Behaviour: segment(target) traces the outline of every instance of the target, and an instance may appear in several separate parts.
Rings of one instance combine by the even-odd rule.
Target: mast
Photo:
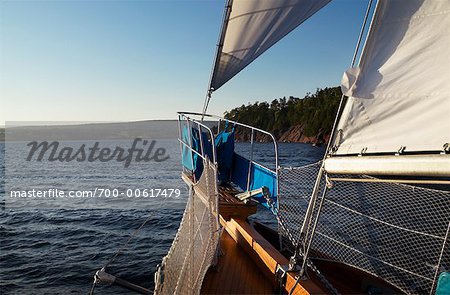
[[[226,33],[231,13],[232,9],[233,0],[227,0],[226,2],[221,31],[218,42],[215,56],[213,66],[211,72],[206,95],[203,108],[201,121],[203,121],[205,115],[213,92],[212,83],[215,70],[218,66],[220,60],[219,58],[223,48]]]

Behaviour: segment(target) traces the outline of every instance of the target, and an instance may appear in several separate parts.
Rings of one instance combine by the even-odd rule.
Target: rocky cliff
[[[318,145],[325,144],[329,141],[330,134],[323,132],[323,130],[319,130],[319,132],[313,136],[309,136],[305,135],[305,127],[302,125],[297,125],[291,127],[287,130],[278,134],[273,134],[278,142],[287,142],[306,143],[316,144]],[[235,134],[236,142],[249,142],[251,139],[251,134],[246,130],[241,130],[237,129]],[[267,135],[256,131],[254,140],[257,142],[270,142],[271,138]]]
[[[327,87],[329,88],[319,89],[314,94],[308,93],[302,98],[292,96],[276,99],[271,102],[260,102],[258,101],[237,107],[225,113],[225,118],[252,126],[271,132],[279,142],[297,142],[319,144],[327,143],[342,95],[340,87]],[[236,139],[239,141],[250,141],[250,134],[249,130],[242,130],[236,129]],[[254,139],[259,142],[266,142],[270,140],[269,136],[256,133]]]

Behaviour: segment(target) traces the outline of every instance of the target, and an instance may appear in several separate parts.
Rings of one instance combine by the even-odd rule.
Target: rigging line
[[[330,154],[330,149],[333,145],[337,126],[344,107],[345,94],[343,94],[340,100],[338,110],[333,125],[326,151],[323,158],[322,165],[318,173],[311,197],[300,232],[299,243],[303,239],[307,238],[309,230],[309,226],[312,219],[312,214],[314,210],[320,187],[320,185],[323,175],[327,173],[324,168],[326,157]],[[305,241],[306,250],[304,250],[303,263],[301,268],[299,277],[290,293],[292,293],[298,282],[304,273],[307,261],[312,239],[313,239],[318,220],[327,189],[327,187],[325,186],[321,202],[320,201],[318,212],[309,240],[309,242]],[[370,12],[373,0],[369,0],[360,32],[351,63],[352,68],[355,64],[360,47],[362,39]],[[373,14],[369,30],[371,29],[373,22],[375,13]]]
[[[363,35],[364,35],[365,28],[368,18],[372,4],[373,0],[369,0],[369,2],[366,11],[362,26],[360,32],[355,50],[352,60],[351,65],[352,68],[355,64],[356,60],[359,50]]]
[[[440,268],[446,245],[449,236],[450,228],[450,221],[449,221],[446,234],[444,240],[438,262],[436,266],[436,271],[433,280],[432,286],[430,291],[430,295],[432,295],[435,287],[436,281],[437,280]]]
[[[348,211],[360,216],[366,217],[368,219],[385,225],[391,227],[411,233],[412,233],[425,236],[439,240],[445,240],[445,237],[443,237],[411,229],[390,223],[363,213],[351,208],[340,204],[331,200],[327,199],[326,202],[334,205]]]
[[[295,248],[294,256],[297,255],[304,257],[304,255],[301,251],[300,242],[299,240],[297,241],[294,239],[287,226],[285,226],[284,222],[281,215],[278,210],[274,205],[273,201],[268,195],[263,194],[264,197],[271,210],[275,216],[277,220],[279,225],[280,225],[287,235],[292,244]],[[307,264],[317,276],[324,285],[334,294],[340,294],[337,290],[327,279],[314,264],[310,259],[307,259]],[[294,285],[291,289],[289,294],[292,294],[299,282],[301,276],[299,276],[296,281]],[[282,281],[280,279],[280,285],[282,285]],[[292,257],[291,260],[292,262]]]
[[[354,67],[356,62],[357,57],[360,50],[362,40],[365,30],[372,6],[373,0],[369,0],[368,3],[363,21],[355,49],[350,66],[350,67]],[[345,97],[346,96],[342,95],[339,106],[337,115],[335,119],[326,152],[323,161],[329,152],[336,130],[340,115],[342,111],[344,103],[343,102]],[[366,42],[364,42],[364,46],[361,53],[360,59],[364,51],[368,36],[373,24],[375,12],[374,11],[372,18],[368,31],[366,38]],[[321,164],[324,165],[324,162]],[[377,3],[378,6],[378,0]],[[376,6],[375,9],[376,11]]]
[[[354,67],[356,62],[357,57],[360,50],[362,40],[365,30],[372,6],[373,0],[369,0],[368,3],[363,21],[355,49],[350,66],[350,67]],[[325,154],[323,160],[322,164],[324,167],[324,162],[326,158],[329,153],[333,143],[334,143],[334,138],[339,119],[343,110],[344,104],[344,99],[346,95],[342,94],[339,105],[337,113],[334,121],[332,130]],[[360,60],[362,55],[364,51],[368,36],[373,24],[375,12],[374,11],[372,18],[368,31],[366,38],[366,42],[364,42],[364,46],[361,53]],[[378,0],[377,3],[378,6]],[[375,9],[376,11],[376,6]]]
[[[298,278],[296,281],[289,294],[290,295],[292,294],[299,282],[300,278],[302,278],[306,272],[306,268],[308,265],[309,260],[310,262],[309,257],[308,257],[314,235],[320,216],[322,207],[326,197],[328,188],[326,185],[323,190],[317,213],[313,226],[311,235],[304,251],[303,261],[299,274]],[[325,277],[323,282],[324,282],[328,289],[334,294],[339,294],[339,292],[335,289],[333,285],[327,281]]]
[[[144,222],[136,229],[133,232],[119,250],[106,262],[102,268],[102,269],[106,269],[117,257],[119,255],[120,255],[129,243],[140,231],[154,215],[150,214]],[[98,277],[95,273],[94,276],[92,286],[89,295],[93,295],[94,290],[96,285],[98,281]],[[157,210],[161,208],[162,203],[160,202],[158,208],[157,206]]]
[[[303,261],[302,266],[298,275],[297,279],[289,292],[289,295],[292,295],[295,289],[303,276],[304,276],[306,267],[307,265],[313,271],[328,290],[333,294],[339,294],[338,290],[331,284],[328,280],[320,271],[308,257],[308,254],[311,247],[311,243],[314,236],[311,236],[307,247],[303,255]],[[319,206],[313,228],[313,233],[314,233],[318,223],[322,206],[325,199],[326,193],[327,188],[325,187]]]
[[[95,274],[94,277],[91,287],[91,288],[88,294],[90,295],[94,295],[94,291],[97,283],[97,277]]]
[[[153,214],[150,214],[148,218],[137,228],[122,246],[113,256],[104,266],[104,268],[105,268],[115,260],[115,258],[123,252],[129,243],[140,231],[145,225],[153,216]]]
[[[330,154],[330,150],[333,145],[337,126],[341,115],[343,110],[344,104],[345,95],[342,95],[340,101],[335,119],[333,125],[329,141],[327,145],[326,151],[324,155],[321,168],[318,173],[311,198],[310,202],[308,205],[303,222],[300,233],[300,239],[304,238],[309,223],[312,216],[312,210],[313,210],[320,186],[320,184],[322,177],[325,172],[324,167],[326,158]],[[351,63],[351,67],[353,67],[361,45],[361,42],[369,16],[373,0],[369,0],[365,15],[355,49],[354,55]],[[369,32],[372,26],[374,19],[375,12],[374,11],[369,29]],[[375,7],[376,12],[377,7]],[[378,0],[377,5],[378,7]]]

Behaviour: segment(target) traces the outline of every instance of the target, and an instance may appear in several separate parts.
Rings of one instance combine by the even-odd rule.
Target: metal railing
[[[203,159],[206,157],[204,144],[202,134],[205,129],[212,144],[212,159],[208,159],[215,164],[217,164],[216,154],[215,150],[214,141],[214,135],[211,129],[206,125],[197,120],[190,118],[183,113],[178,112],[178,126],[180,147],[184,146],[199,156]],[[193,148],[192,143],[192,134],[191,132],[195,129],[199,132],[200,152]],[[184,142],[182,138],[182,122],[185,122],[188,132],[189,139],[189,143]]]
[[[210,127],[205,124],[205,120],[210,120],[217,128],[216,135],[220,133],[222,123],[228,123],[246,129],[250,131],[250,152],[248,160],[249,164],[247,178],[247,192],[250,188],[252,165],[257,166],[266,171],[274,174],[276,178],[276,194],[278,195],[279,190],[278,177],[279,161],[278,156],[278,145],[274,136],[270,133],[261,129],[245,124],[223,118],[215,115],[192,112],[178,112],[178,117],[179,137],[180,147],[185,147],[199,156],[204,159],[206,157],[203,139],[202,136],[202,131],[206,131],[212,144],[212,162],[217,166],[217,160],[216,149],[214,143],[214,133]],[[256,161],[253,159],[255,142],[255,133],[257,132],[266,135],[270,138],[274,148],[274,160],[275,168],[273,169]],[[197,129],[200,135],[200,152],[193,148],[192,143],[192,128]],[[182,123],[184,122],[188,128],[189,143],[183,141],[182,134]],[[203,115],[204,119],[202,121],[201,119]]]

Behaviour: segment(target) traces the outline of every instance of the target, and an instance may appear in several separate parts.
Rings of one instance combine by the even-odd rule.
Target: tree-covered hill
[[[334,87],[330,88],[318,89],[315,94],[307,93],[304,98],[293,97],[276,99],[270,103],[266,102],[257,102],[232,109],[231,111],[225,113],[225,118],[247,124],[271,132],[279,141],[298,142],[309,142],[326,141],[331,131],[334,120],[342,93],[340,87]],[[236,134],[237,140],[244,141],[249,140],[249,133],[242,130],[237,130]],[[267,140],[261,135],[257,140],[262,141]]]

